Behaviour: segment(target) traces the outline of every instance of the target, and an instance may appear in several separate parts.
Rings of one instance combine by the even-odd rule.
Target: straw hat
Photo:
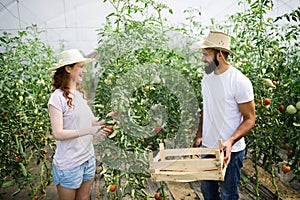
[[[193,44],[192,47],[194,49],[200,49],[210,48],[219,50],[231,53],[231,54],[236,55],[233,51],[230,50],[230,38],[231,36],[225,33],[218,31],[210,31],[210,32],[204,41],[199,41]]]
[[[86,58],[81,54],[79,50],[75,49],[71,49],[61,52],[58,56],[58,62],[54,67],[50,68],[49,67],[49,71],[54,71],[59,68],[63,66],[69,65],[72,64],[79,62],[83,62],[88,63],[96,60],[91,58]]]

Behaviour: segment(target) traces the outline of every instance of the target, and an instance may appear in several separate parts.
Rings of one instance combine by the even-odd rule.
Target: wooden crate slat
[[[216,159],[220,160],[221,159],[221,155],[220,150],[216,150],[215,153]]]
[[[162,143],[159,144],[160,151],[159,152],[160,154],[159,155],[161,160],[165,160],[165,155],[164,144]]]
[[[191,182],[201,180],[216,180],[220,181],[225,180],[221,177],[225,177],[222,175],[222,171],[205,171],[200,173],[190,172],[172,172],[161,171],[161,172],[156,173],[152,176],[155,180],[156,181],[166,181],[185,182]]]
[[[153,154],[151,151],[149,154],[149,158],[150,172],[153,173],[155,172],[155,169],[153,167],[154,157],[153,159]]]
[[[174,156],[180,156],[197,155],[201,154],[204,155],[204,154],[211,155],[215,155],[215,152],[216,150],[219,151],[219,149],[197,148],[182,148],[180,149],[164,149],[164,155],[165,157]]]
[[[184,159],[182,160],[168,160],[157,162],[153,162],[151,167],[155,169],[164,170],[191,170],[195,169],[204,170],[202,169],[212,170],[221,169],[221,162],[215,159]]]

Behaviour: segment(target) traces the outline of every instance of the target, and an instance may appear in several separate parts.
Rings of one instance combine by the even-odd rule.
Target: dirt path
[[[170,200],[204,200],[200,190],[200,182],[182,183],[166,182],[166,189]],[[276,182],[283,200],[287,200],[300,199],[300,191],[294,190],[287,186],[281,181],[277,177]],[[10,197],[12,193],[17,190],[16,186],[12,187],[1,190],[0,200],[25,200],[30,199],[28,194],[30,190],[28,189],[24,190],[14,197]],[[96,179],[92,192],[91,200],[104,200],[108,199],[106,192],[106,188],[104,188],[104,182],[101,178],[100,180]],[[261,168],[259,168],[259,182],[267,188],[271,192],[275,193],[275,191],[271,181],[271,175],[265,171]],[[242,181],[242,185],[240,187],[240,199],[243,200],[255,199],[255,195],[247,190],[245,184],[248,183]],[[55,185],[51,184],[47,187],[45,199],[48,200],[54,200],[58,199],[56,190]],[[244,162],[243,171],[251,177],[254,177],[255,171],[252,164],[251,160],[247,159]],[[159,185],[158,183],[152,182],[149,178],[147,191],[149,195],[154,195]],[[150,196],[149,200],[153,200],[154,198]],[[128,200],[131,198],[124,198],[124,200]],[[246,179],[246,177],[243,178]]]
[[[286,176],[290,176],[289,175],[280,173],[282,174],[278,174],[278,176],[275,180],[279,190],[280,196],[283,200],[287,200],[300,199],[300,190],[293,190],[287,180]],[[275,189],[272,183],[272,179],[270,174],[260,167],[258,167],[259,179],[259,183],[266,187],[268,189],[273,193],[275,194]],[[253,166],[253,164],[249,158],[244,161],[244,165],[243,170],[251,177],[255,177],[255,170]],[[281,180],[279,178],[280,176]]]

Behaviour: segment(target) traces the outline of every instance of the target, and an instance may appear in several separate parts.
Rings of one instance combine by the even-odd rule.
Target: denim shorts
[[[94,178],[96,168],[96,164],[95,157],[92,157],[79,166],[66,170],[61,170],[57,168],[53,163],[52,168],[52,175],[53,177],[54,185],[58,185],[59,184],[63,187],[69,189],[76,189],[80,188],[81,184],[86,181],[88,181]]]

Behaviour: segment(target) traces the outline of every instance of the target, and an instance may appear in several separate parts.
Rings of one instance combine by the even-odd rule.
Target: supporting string
[[[19,4],[19,0],[16,0],[17,2],[18,16],[19,25],[19,29],[22,29],[21,24],[20,11]]]

